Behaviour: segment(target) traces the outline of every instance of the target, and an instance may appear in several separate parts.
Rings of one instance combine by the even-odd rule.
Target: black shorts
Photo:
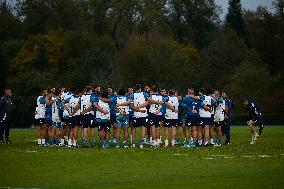
[[[80,126],[81,124],[81,116],[79,115],[75,115],[77,116],[70,117],[69,119],[71,123],[71,127],[74,128],[76,126]]]
[[[140,118],[135,117],[134,116],[132,120],[133,122],[133,127],[138,127],[145,126],[146,128],[147,124],[148,118],[144,117],[138,117]]]
[[[38,118],[40,119],[36,119],[35,118],[34,123],[36,126],[40,126],[46,124],[46,122],[45,118]]]
[[[83,129],[84,128],[89,128],[87,127],[94,128],[96,127],[96,120],[95,115],[94,115],[90,113],[89,114],[83,115],[81,120],[82,122]]]
[[[116,114],[110,114],[110,123],[112,124],[116,123]]]
[[[253,125],[256,126],[258,126],[263,127],[264,125],[264,121],[262,117],[256,117],[251,119],[249,119],[253,121]]]
[[[96,124],[98,127],[98,131],[102,131],[104,129],[106,131],[110,131],[111,127],[111,123],[108,121],[104,122],[97,122]]]
[[[179,120],[177,119],[164,119],[164,127],[178,127],[179,124]]]
[[[160,127],[160,124],[163,120],[164,119],[162,115],[158,115],[151,113],[149,113],[147,123],[148,126],[153,126]]]
[[[212,120],[211,118],[206,118],[200,117],[199,121],[199,125],[197,126],[208,126],[213,125]]]
[[[225,121],[217,121],[219,122],[214,122],[214,124],[217,128],[219,126],[224,127],[226,123]]]
[[[199,116],[193,116],[195,115],[191,116],[187,116],[185,123],[185,124],[187,127],[198,126],[200,121],[200,120]]]

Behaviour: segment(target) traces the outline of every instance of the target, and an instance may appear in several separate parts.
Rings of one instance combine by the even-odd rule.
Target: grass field
[[[80,188],[84,188],[88,189],[93,188],[164,188],[259,188],[282,188],[284,185],[284,127],[274,127],[266,126],[263,136],[259,139],[255,145],[250,145],[250,136],[248,128],[244,127],[232,127],[232,145],[228,146],[190,149],[179,148],[175,149],[156,149],[148,148],[140,149],[136,148],[122,149],[78,148],[56,147],[51,147],[45,148],[36,146],[34,139],[36,139],[35,130],[12,130],[11,133],[12,144],[6,145],[0,145],[0,188]]]

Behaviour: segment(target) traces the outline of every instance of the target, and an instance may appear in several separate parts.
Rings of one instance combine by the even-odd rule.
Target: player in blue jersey
[[[116,143],[116,140],[115,135],[117,127],[115,125],[116,119],[115,104],[116,96],[114,92],[113,87],[108,87],[107,90],[108,95],[108,99],[110,99],[109,106],[110,104],[110,120],[113,132],[113,142]]]
[[[248,118],[247,125],[250,127],[251,131],[252,139],[250,144],[255,144],[257,139],[257,137],[261,135],[264,127],[264,122],[261,109],[259,105],[254,101],[250,101],[246,99],[245,99],[243,103],[243,105],[247,108],[248,112],[249,120]],[[259,127],[259,134],[257,134],[255,126],[256,128],[257,124]]]
[[[197,127],[199,123],[199,117],[200,119],[199,112],[200,108],[206,109],[209,110],[200,99],[199,97],[194,95],[194,89],[190,88],[189,87],[187,95],[182,99],[183,103],[186,105],[187,109],[187,114],[185,123],[186,127],[186,132],[185,136],[186,138],[186,142],[184,143],[184,147],[195,147],[197,143],[198,145],[197,131]],[[189,141],[190,133],[190,127],[191,129],[191,133],[192,139],[193,140]]]
[[[228,93],[226,91],[222,91],[222,97],[224,98],[226,107],[225,116],[224,124],[222,128],[222,134],[225,135],[226,139],[224,144],[226,145],[230,145],[230,128],[232,124],[232,110],[234,106],[234,104],[232,100],[228,98]]]

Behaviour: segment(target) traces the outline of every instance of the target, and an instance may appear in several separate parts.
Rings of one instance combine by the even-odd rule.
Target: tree
[[[226,29],[232,29],[241,37],[245,40],[246,44],[250,49],[251,47],[251,43],[249,34],[246,28],[246,25],[242,15],[242,11],[241,2],[240,0],[229,0],[228,15],[227,13],[226,18],[225,25]]]

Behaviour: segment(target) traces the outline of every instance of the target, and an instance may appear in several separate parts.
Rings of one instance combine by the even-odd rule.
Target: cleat
[[[2,140],[0,140],[0,144],[3,144],[5,142]]]
[[[136,146],[133,142],[132,147],[133,148],[137,147]]]
[[[95,147],[95,142],[91,142],[90,146],[91,148]]]
[[[5,144],[10,144],[12,142],[8,139],[7,138],[5,142],[7,143]]]

